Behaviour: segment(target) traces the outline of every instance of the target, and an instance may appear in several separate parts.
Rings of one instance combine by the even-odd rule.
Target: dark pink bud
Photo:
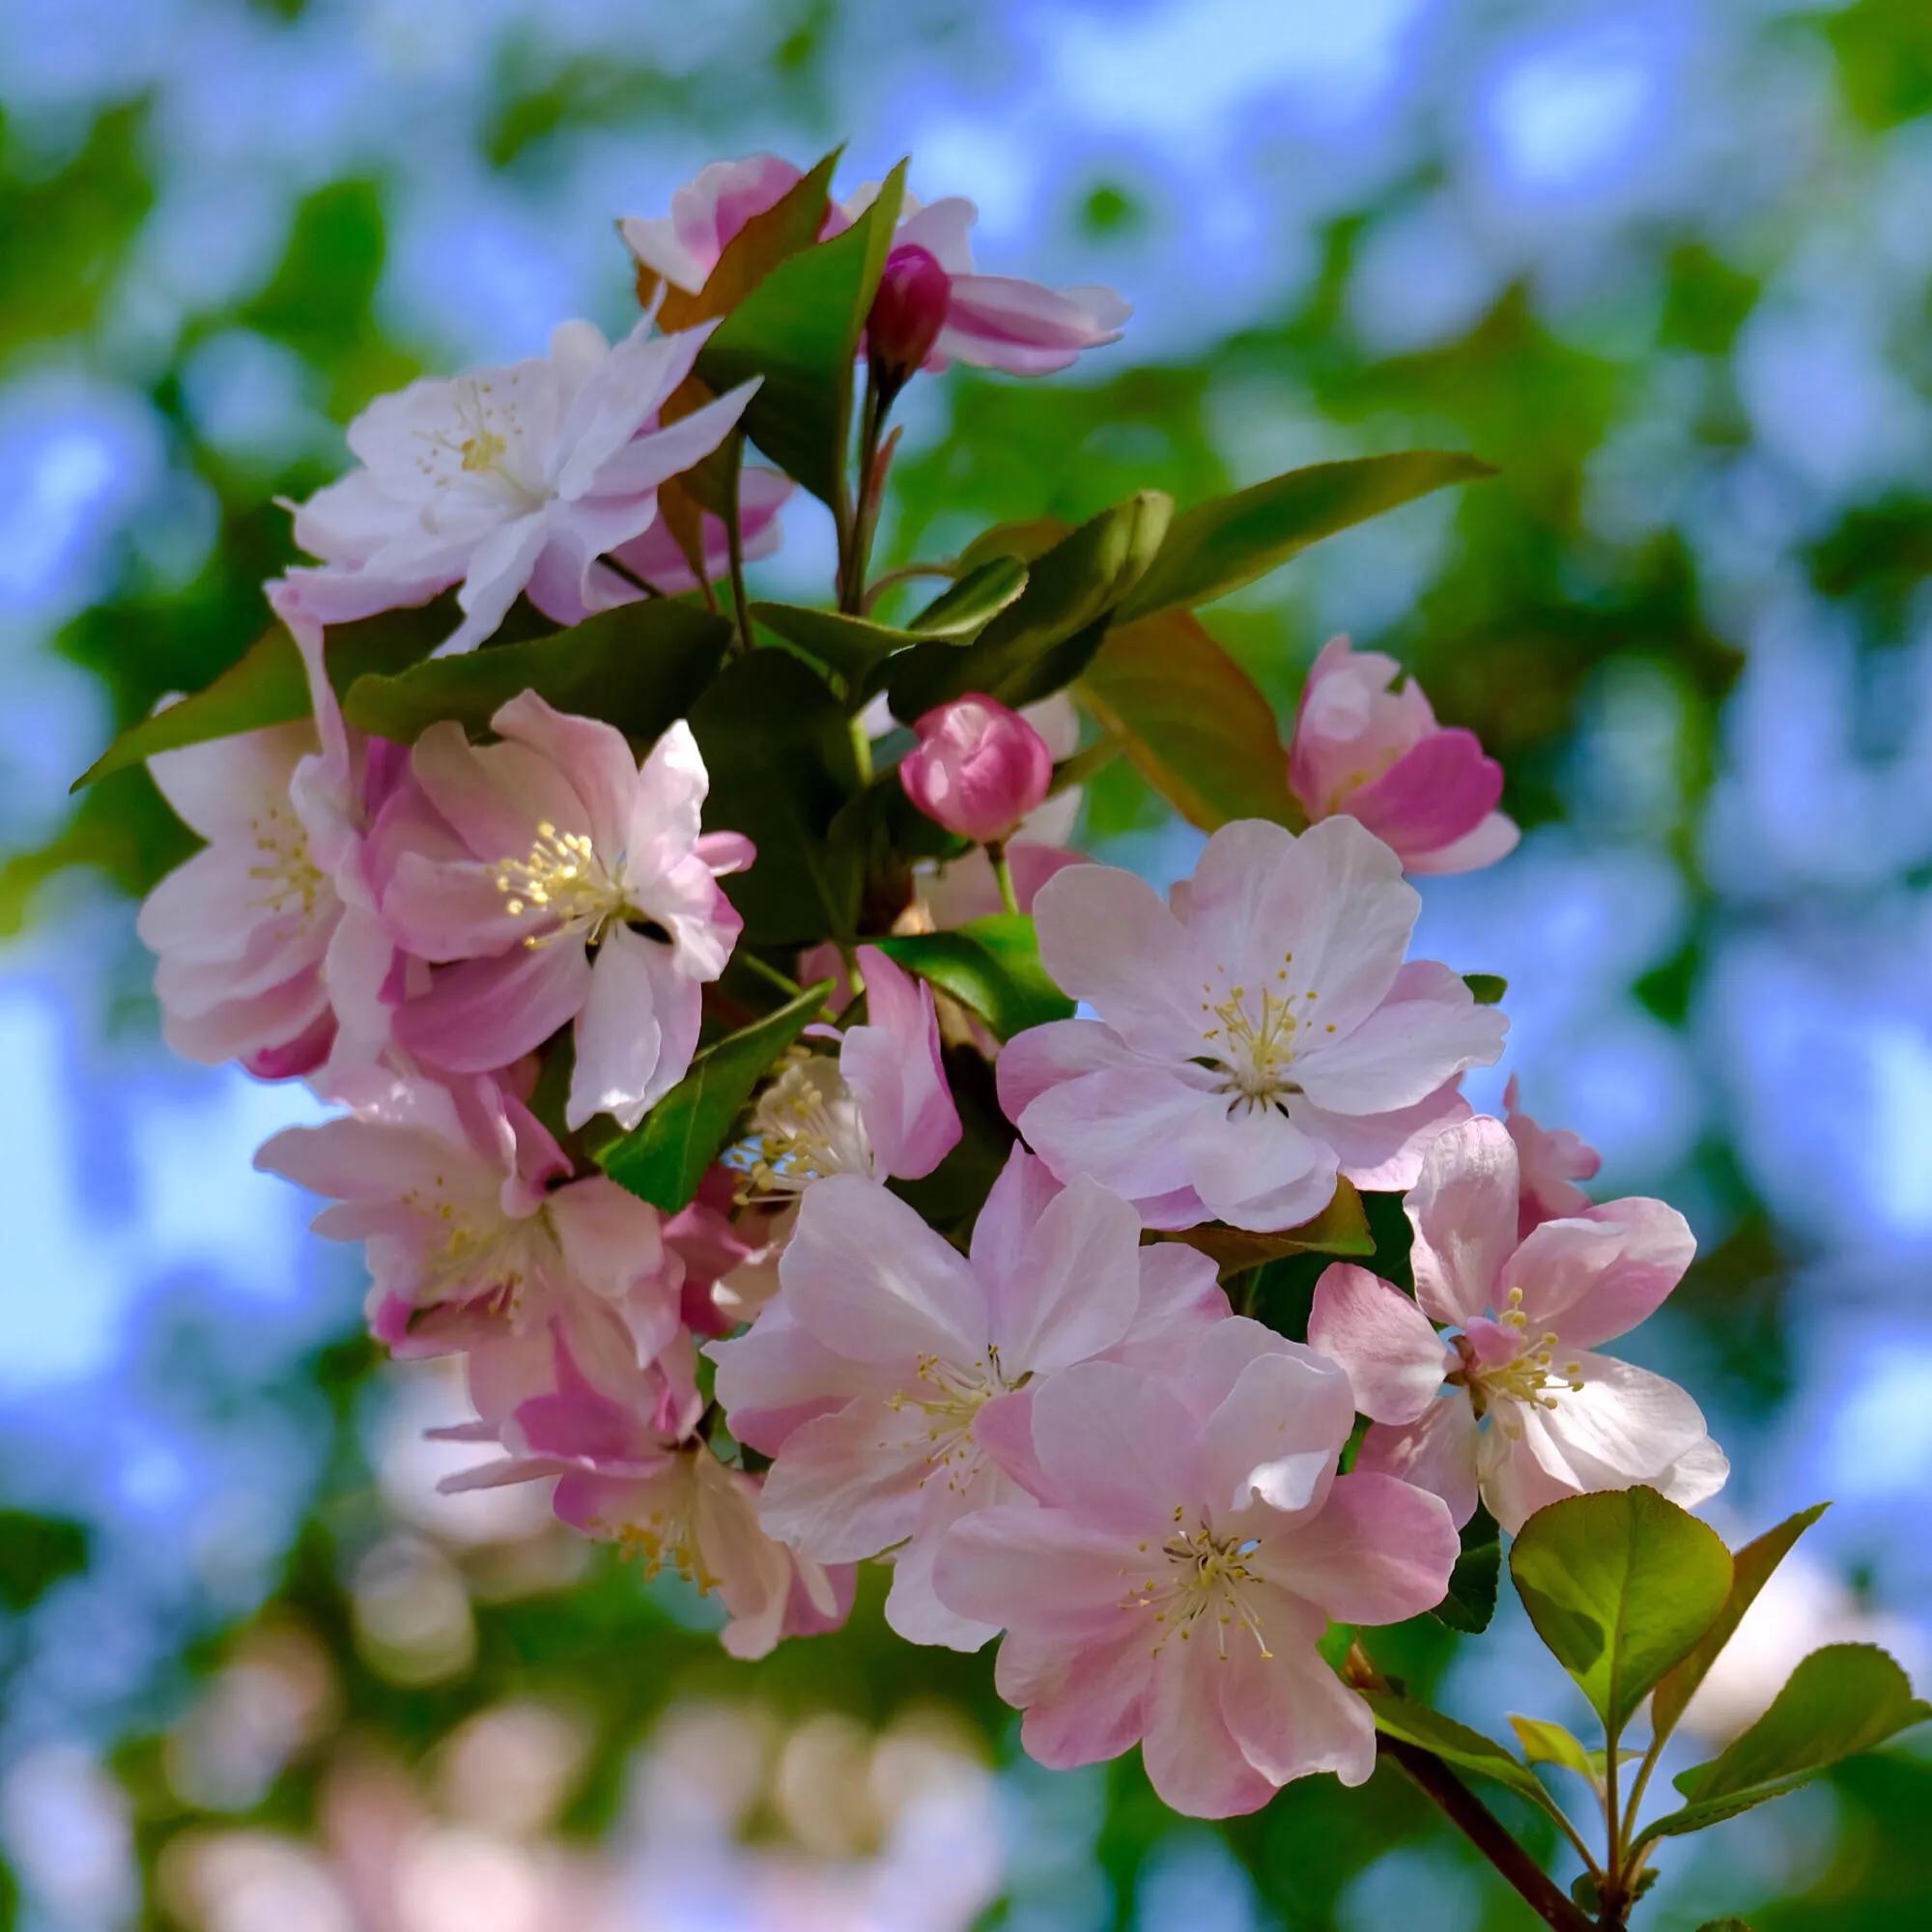
[[[903,757],[898,768],[903,788],[916,807],[948,830],[981,843],[1005,839],[1045,797],[1052,781],[1052,753],[1039,733],[1015,712],[985,696],[970,695],[927,712],[914,725],[919,743]]]
[[[908,243],[891,251],[884,269],[867,320],[867,345],[876,382],[895,390],[925,362],[945,323],[951,298],[952,277],[926,248]]]

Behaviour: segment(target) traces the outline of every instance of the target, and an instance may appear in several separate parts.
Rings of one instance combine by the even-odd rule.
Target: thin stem
[[[870,783],[874,773],[871,741],[862,711],[850,717],[849,728],[857,776],[861,785]]]
[[[744,549],[740,508],[740,484],[742,446],[740,441],[730,464],[730,478],[725,522],[729,573],[737,623],[743,649],[749,651],[753,647],[753,633],[744,571]]]
[[[1604,1923],[1619,1925],[1623,1924],[1623,1859],[1624,1833],[1619,1793],[1621,1726],[1605,1728],[1605,1804],[1606,1827],[1605,1876],[1600,1887]]]
[[[1005,840],[988,840],[984,847],[997,882],[1004,910],[1010,915],[1020,911]]]
[[[733,955],[749,969],[790,998],[798,998],[804,989],[796,980],[785,975],[753,952],[741,952]]]
[[[888,405],[868,367],[862,408],[858,456],[858,497],[842,556],[843,565],[838,609],[853,615],[863,611],[867,560],[877,513],[875,469],[881,433]]]
[[[658,600],[666,598],[667,593],[648,579],[622,562],[614,554],[607,554],[599,559],[603,566],[642,593],[647,599]]]
[[[1641,1803],[1668,1734],[1655,1732],[1640,1763],[1625,1806],[1623,1841],[1628,1844],[1636,1826]]]
[[[1443,1761],[1424,1749],[1380,1734],[1377,1740],[1378,1753],[1391,1759],[1472,1843],[1546,1923],[1561,1932],[1593,1932],[1592,1921],[1525,1853],[1501,1823]]]

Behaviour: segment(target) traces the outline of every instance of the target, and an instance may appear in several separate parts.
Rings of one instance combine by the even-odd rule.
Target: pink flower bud
[[[876,382],[895,390],[925,362],[948,317],[952,279],[930,251],[911,242],[894,249],[888,257],[867,320],[867,345]]]
[[[918,743],[902,759],[898,768],[905,792],[917,808],[947,829],[981,843],[1003,839],[1045,798],[1052,779],[1052,755],[1043,738],[1020,715],[985,696],[969,695],[929,711],[915,723]]]

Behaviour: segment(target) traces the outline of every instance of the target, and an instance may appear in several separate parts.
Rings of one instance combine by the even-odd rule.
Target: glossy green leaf
[[[1493,468],[1468,455],[1449,452],[1418,451],[1312,466],[1193,507],[1176,519],[1159,554],[1124,603],[1122,615],[1127,619],[1212,601],[1274,569],[1319,540],[1447,485],[1494,474]]]
[[[1849,1643],[1826,1646],[1801,1662],[1765,1714],[1714,1759],[1681,1774],[1673,1780],[1688,1804],[1647,1826],[1634,1842],[1695,1832],[1796,1789],[1834,1764],[1882,1744],[1895,1734],[1932,1717],[1932,1706],[1914,1696],[1909,1679],[1893,1659],[1878,1646]]]
[[[1154,788],[1194,825],[1210,832],[1235,819],[1259,816],[1298,830],[1306,820],[1288,783],[1288,759],[1272,706],[1252,679],[1193,616],[1176,611],[1108,631],[1078,685],[1081,698]]]
[[[994,555],[962,572],[955,582],[908,621],[907,629],[914,637],[961,638],[976,635],[991,618],[1019,599],[1029,580],[1028,563],[1013,555]]]
[[[913,634],[861,617],[822,608],[760,601],[750,606],[754,620],[840,677],[851,690],[857,691],[870,672],[890,655],[919,640]]]
[[[1034,923],[1030,915],[1002,913],[977,919],[953,928],[930,933],[890,936],[870,941],[910,971],[950,994],[979,1014],[1002,1040],[1031,1027],[1072,1016],[1075,1003],[1058,990],[1040,963]]]
[[[1429,1751],[1450,1764],[1500,1782],[1548,1811],[1553,1803],[1533,1773],[1503,1745],[1426,1706],[1389,1691],[1366,1690],[1361,1693],[1371,1709],[1378,1729],[1387,1735]]]
[[[1463,1633],[1474,1634],[1486,1630],[1495,1613],[1501,1564],[1500,1529],[1494,1520],[1481,1505],[1462,1530],[1461,1548],[1444,1599],[1432,1612],[1438,1621]]]
[[[1491,974],[1478,973],[1462,975],[1477,1005],[1494,1005],[1499,1003],[1507,993],[1509,981],[1504,977]]]
[[[1552,1720],[1534,1719],[1512,1714],[1509,1719],[1524,1757],[1532,1765],[1547,1763],[1570,1770],[1596,1783],[1599,1774],[1590,1752],[1565,1726]]]
[[[1647,1487],[1568,1497],[1530,1516],[1514,1541],[1509,1567],[1538,1634],[1582,1689],[1613,1738],[1663,1674],[1687,1657],[1722,1609],[1732,1580],[1730,1554],[1713,1530]]]
[[[1328,1205],[1312,1219],[1292,1229],[1262,1233],[1216,1225],[1206,1225],[1164,1236],[1214,1258],[1224,1279],[1286,1256],[1314,1254],[1343,1257],[1364,1257],[1374,1254],[1374,1241],[1369,1230],[1362,1200],[1354,1184],[1342,1178]]]
[[[359,676],[349,690],[343,706],[350,724],[377,735],[411,743],[435,722],[453,720],[476,736],[487,732],[497,709],[526,690],[534,691],[558,709],[603,719],[641,744],[654,740],[674,721],[688,714],[719,665],[731,632],[727,622],[694,606],[670,599],[628,603],[554,635],[423,662],[395,674]]]
[[[236,663],[204,689],[128,726],[71,787],[74,792],[116,771],[137,764],[156,753],[311,717],[311,697],[300,654],[290,633],[278,623],[264,634]],[[450,627],[443,605],[399,611],[329,629],[326,656],[331,682],[340,695],[364,675],[399,671],[424,658]]]
[[[984,694],[1016,708],[1057,692],[1082,672],[1099,645],[1107,620],[1156,553],[1172,513],[1172,500],[1160,492],[1144,491],[1085,523],[1035,557],[1023,592],[996,615],[970,645],[923,642],[895,660],[889,686],[894,712],[901,719],[915,719],[934,705],[969,693]]]
[[[769,649],[739,658],[715,678],[688,715],[711,778],[705,823],[745,833],[758,848],[753,867],[722,882],[745,922],[745,941],[753,946],[808,945],[831,935],[849,938],[856,929],[862,866],[854,848],[827,838],[834,820],[860,790],[845,709],[817,671],[789,653]]]
[[[1651,1719],[1655,1733],[1667,1736],[1760,1590],[1801,1536],[1830,1506],[1822,1503],[1798,1513],[1733,1553],[1732,1585],[1721,1611],[1690,1654],[1660,1680],[1653,1698]]]
[[[821,1012],[832,982],[819,981],[769,1015],[699,1051],[685,1078],[652,1108],[637,1127],[594,1149],[599,1167],[630,1191],[667,1212],[674,1212],[692,1201],[706,1172],[725,1146],[757,1083]]]
[[[844,233],[802,250],[773,267],[718,327],[697,358],[696,374],[718,394],[754,377],[762,381],[743,418],[748,435],[774,462],[824,501],[836,502],[842,492],[856,359],[866,321],[886,259],[903,193],[904,162],[890,174],[870,208]]]

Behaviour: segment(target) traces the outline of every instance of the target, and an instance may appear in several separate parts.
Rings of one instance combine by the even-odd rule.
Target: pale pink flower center
[[[724,1157],[726,1165],[745,1175],[739,1197],[746,1204],[794,1197],[814,1181],[834,1173],[855,1173],[870,1179],[874,1172],[873,1154],[857,1101],[832,1059],[807,1054],[795,1059],[761,1095],[753,1117],[753,1133]]]
[[[943,1472],[948,1490],[963,1493],[978,1469],[981,1453],[973,1435],[973,1426],[985,1403],[1020,1384],[1009,1384],[1002,1371],[997,1348],[991,1346],[980,1362],[961,1366],[929,1353],[918,1356],[914,1385],[892,1396],[886,1406],[895,1412],[911,1408],[923,1411],[927,1419],[927,1471],[920,1486]]]
[[[695,1522],[697,1486],[694,1475],[680,1472],[651,1486],[651,1504],[639,1518],[611,1525],[621,1556],[640,1564],[646,1581],[652,1581],[668,1567],[704,1595],[718,1586],[719,1579],[704,1565]],[[681,1463],[689,1452],[680,1452]]]
[[[1533,1340],[1528,1336],[1521,1288],[1512,1288],[1498,1322],[1518,1333],[1518,1351],[1506,1360],[1497,1363],[1482,1362],[1464,1337],[1455,1338],[1463,1365],[1449,1379],[1467,1385],[1478,1417],[1499,1402],[1557,1409],[1561,1393],[1581,1391],[1581,1363],[1573,1358],[1558,1368],[1554,1359],[1560,1337],[1548,1329]]]
[[[501,1313],[514,1316],[521,1307],[525,1283],[533,1266],[528,1244],[541,1226],[541,1212],[528,1223],[507,1223],[492,1202],[488,1210],[451,1196],[444,1176],[437,1175],[428,1189],[411,1188],[402,1194],[399,1202],[425,1222],[432,1241],[421,1258],[417,1299],[425,1305],[443,1299],[448,1290],[460,1287],[469,1291],[467,1299],[484,1301]]]
[[[1314,1025],[1310,1006],[1318,997],[1318,988],[1296,991],[1290,985],[1293,952],[1286,952],[1275,974],[1276,986],[1263,987],[1257,995],[1244,985],[1233,985],[1219,1002],[1213,1000],[1213,982],[1204,982],[1200,1009],[1211,1021],[1203,1031],[1204,1051],[1197,1061],[1221,1076],[1214,1091],[1230,1095],[1229,1114],[1277,1105],[1283,1096],[1302,1093],[1288,1071],[1307,1041],[1296,1042]]]
[[[526,937],[524,944],[534,949],[567,932],[582,938],[586,947],[599,945],[611,926],[645,914],[632,902],[621,855],[613,867],[601,858],[587,833],[561,832],[548,819],[539,823],[536,837],[526,858],[505,857],[498,865],[496,884],[513,917],[528,916],[555,923]]]
[[[1160,1546],[1157,1563],[1149,1541],[1143,1540],[1137,1549],[1149,1557],[1145,1579],[1130,1585],[1124,1607],[1149,1610],[1156,1633],[1151,1654],[1158,1655],[1171,1636],[1190,1645],[1200,1637],[1211,1637],[1221,1661],[1227,1661],[1229,1634],[1239,1629],[1251,1636],[1264,1660],[1272,1657],[1248,1588],[1257,1578],[1247,1560],[1256,1547],[1253,1539],[1216,1531],[1205,1512],[1188,1527],[1184,1505],[1174,1510],[1175,1532]]]
[[[451,384],[452,417],[445,425],[414,432],[426,448],[416,463],[423,475],[438,490],[449,490],[461,476],[495,476],[526,507],[535,507],[548,493],[542,482],[527,475],[519,460],[525,453],[526,438],[516,397],[497,398],[494,384],[464,376]]]
[[[287,805],[271,801],[262,806],[250,818],[249,827],[258,860],[246,869],[249,878],[261,882],[264,892],[249,902],[250,908],[278,916],[292,912],[304,921],[313,915],[327,877],[310,857],[306,829]]]

